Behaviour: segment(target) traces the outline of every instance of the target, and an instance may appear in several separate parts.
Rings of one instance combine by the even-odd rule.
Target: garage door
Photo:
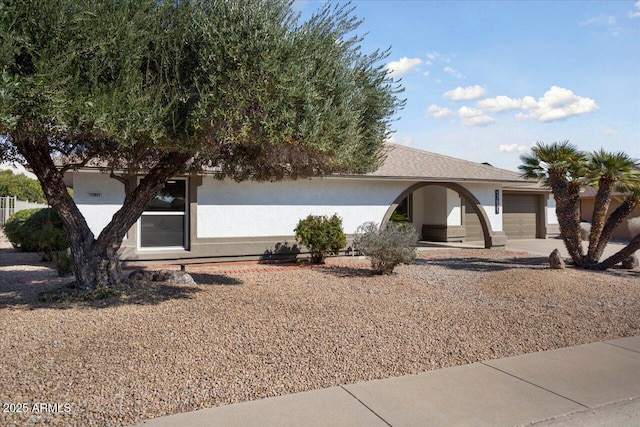
[[[484,241],[484,238],[481,224],[477,215],[474,211],[470,203],[465,200],[465,214],[464,218],[465,222],[465,229],[466,233],[465,240],[467,242]]]
[[[503,229],[508,239],[533,239],[537,237],[537,230],[539,206],[539,195],[517,194],[504,194],[503,199]]]

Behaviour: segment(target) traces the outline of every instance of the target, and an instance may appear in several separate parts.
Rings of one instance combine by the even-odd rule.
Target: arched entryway
[[[422,188],[428,186],[437,186],[446,188],[454,191],[467,201],[467,207],[472,209],[477,216],[481,226],[484,243],[485,248],[503,247],[507,240],[502,232],[495,232],[492,228],[488,217],[480,202],[474,194],[466,188],[459,184],[451,182],[420,182],[412,185],[402,192],[393,202],[386,212],[380,226],[384,226],[390,219],[392,215],[400,203],[413,193]]]

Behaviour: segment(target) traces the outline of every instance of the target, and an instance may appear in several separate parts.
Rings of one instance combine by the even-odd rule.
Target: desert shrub
[[[390,222],[381,229],[374,222],[366,222],[358,227],[355,234],[354,245],[361,253],[370,258],[373,270],[379,274],[391,274],[396,266],[400,264],[410,264],[414,262],[416,257],[416,250],[415,246],[418,240],[418,235],[410,224]]]
[[[40,209],[28,209],[17,212],[10,217],[4,225],[5,234],[14,247],[23,252],[39,252],[44,260],[52,260],[55,252],[65,250],[68,246],[66,235],[62,222],[53,209],[49,208],[44,208]]]
[[[346,236],[342,228],[342,219],[335,214],[331,217],[310,215],[299,221],[294,231],[297,242],[307,247],[311,254],[311,261],[317,263],[321,263],[328,254],[338,255],[340,250],[346,246]]]
[[[56,269],[60,277],[64,277],[69,276],[73,274],[73,259],[70,254],[66,251],[60,251],[55,253]]]

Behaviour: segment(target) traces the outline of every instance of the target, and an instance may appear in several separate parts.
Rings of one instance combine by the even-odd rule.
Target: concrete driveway
[[[520,251],[542,256],[548,256],[556,248],[560,250],[562,256],[566,258],[569,256],[564,244],[561,238],[550,238],[548,239],[534,239],[512,240],[508,240],[506,247],[507,250],[521,252]],[[611,242],[606,246],[601,260],[604,260],[626,246],[627,243],[617,241],[615,242]],[[583,246],[585,253],[587,252],[588,242],[583,242]]]

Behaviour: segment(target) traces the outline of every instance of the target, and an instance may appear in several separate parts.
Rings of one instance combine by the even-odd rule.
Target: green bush
[[[361,253],[370,258],[373,270],[379,274],[391,274],[396,266],[400,264],[411,264],[415,261],[416,255],[416,250],[415,246],[418,240],[418,236],[411,224],[390,222],[381,230],[376,223],[368,222],[359,226],[355,234],[354,245]]]
[[[335,214],[331,217],[310,215],[304,219],[300,220],[294,230],[297,242],[307,247],[311,254],[311,260],[315,263],[322,263],[328,254],[338,255],[340,250],[346,246],[346,236],[342,228],[342,219]]]
[[[8,219],[4,226],[5,234],[14,247],[23,252],[39,252],[44,260],[52,260],[56,251],[64,251],[68,246],[66,235],[62,222],[53,209],[49,208],[43,208],[41,209],[28,209],[17,212]]]
[[[56,263],[56,268],[60,277],[64,277],[69,276],[73,274],[73,259],[67,251],[60,251],[56,253],[55,257]]]

